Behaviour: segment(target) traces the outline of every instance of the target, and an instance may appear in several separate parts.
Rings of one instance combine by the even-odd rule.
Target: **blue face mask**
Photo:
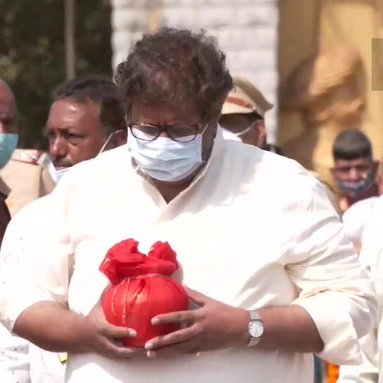
[[[0,133],[0,169],[4,167],[10,159],[13,153],[17,146],[19,137],[18,134],[17,134]]]

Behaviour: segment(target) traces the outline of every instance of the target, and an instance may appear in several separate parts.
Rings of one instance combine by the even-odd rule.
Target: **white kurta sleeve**
[[[367,222],[363,237],[360,259],[370,274],[375,285],[378,301],[378,318],[373,330],[366,336],[361,339],[360,343],[362,354],[362,363],[354,365],[343,365],[340,369],[339,383],[377,383],[379,376],[379,363],[381,359],[379,357],[377,333],[379,328],[380,333],[382,331],[381,327],[383,290],[382,286],[383,276],[383,240],[382,236],[383,226],[383,200],[381,196],[374,204],[374,208]]]
[[[372,197],[358,202],[353,205],[344,213],[342,218],[344,226],[345,233],[347,238],[349,238],[352,242],[361,244],[364,232],[367,225],[370,220],[373,213],[374,207],[379,199],[378,197]]]
[[[337,383],[377,383],[379,374],[378,365],[378,357],[376,337],[376,328],[375,330],[360,339],[360,343],[362,359],[362,362],[358,364],[346,365],[340,365],[339,376]]]
[[[16,320],[23,311],[35,303],[43,301],[53,301],[64,305],[67,300],[67,293],[71,268],[71,248],[66,238],[64,219],[65,201],[62,197],[62,191],[58,190],[58,192],[35,201],[21,209],[11,221],[6,231],[3,241],[0,256],[0,281],[1,285],[0,300],[0,321],[11,331]]]
[[[309,313],[315,324],[324,343],[324,350],[317,356],[338,364],[361,363],[359,339],[370,331],[376,318],[376,300],[372,282],[358,259],[352,244],[345,236],[342,224],[327,198],[322,186],[319,182],[315,182],[307,193],[305,200],[297,203],[292,224],[300,228],[296,243],[289,262],[286,267],[292,279],[298,288],[299,296],[293,303],[301,306]]]

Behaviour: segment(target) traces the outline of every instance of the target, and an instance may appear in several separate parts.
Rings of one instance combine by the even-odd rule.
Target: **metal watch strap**
[[[249,327],[250,327],[251,322],[258,321],[259,321],[263,330],[263,324],[261,319],[257,311],[255,310],[249,310],[248,312],[250,316]],[[258,337],[253,337],[249,330],[250,339],[247,345],[247,347],[251,347],[257,345],[260,341],[262,334]]]
[[[257,311],[255,310],[250,310],[252,311],[248,311],[250,315],[250,320],[261,320],[261,319]]]

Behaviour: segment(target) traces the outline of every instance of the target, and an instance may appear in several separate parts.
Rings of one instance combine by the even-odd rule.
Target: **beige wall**
[[[383,36],[382,31],[383,0],[280,0],[279,54],[279,68],[280,84],[284,81],[293,68],[303,59],[320,50],[344,46],[353,47],[360,55],[365,72],[366,110],[360,127],[372,140],[376,158],[381,158],[383,154],[383,91],[372,91],[371,83],[372,69],[372,61],[371,38]],[[278,144],[290,149],[290,155],[318,171],[328,182],[330,178],[328,170],[332,165],[331,152],[331,142],[338,131],[330,127],[323,129],[316,134],[315,139],[305,139],[305,129],[299,113],[280,110],[279,117]],[[294,140],[301,143],[302,151],[297,144],[292,146],[288,143]]]
[[[279,82],[283,83],[287,76],[298,63],[315,52],[319,43],[318,34],[319,13],[318,0],[281,0],[279,3],[279,36],[278,59]],[[288,141],[298,136],[303,130],[302,123],[298,113],[286,113],[280,110],[279,115],[278,144],[283,145]]]
[[[364,66],[366,77],[366,94],[367,108],[365,117],[361,128],[372,140],[376,157],[380,159],[383,154],[383,91],[372,91],[372,54],[371,43],[372,37],[381,37],[382,26],[383,2],[374,0],[345,1],[337,0],[332,0],[332,15],[324,8],[322,13],[321,24],[320,45],[325,47],[333,45],[343,41],[351,44],[357,49],[361,56]],[[334,22],[338,24],[338,29],[334,28]]]

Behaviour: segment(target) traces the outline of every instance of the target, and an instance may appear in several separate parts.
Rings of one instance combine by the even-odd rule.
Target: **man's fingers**
[[[158,349],[154,350],[148,350],[147,353],[147,358],[151,358],[176,355],[181,353],[182,354],[194,354],[194,356],[199,356],[200,350],[199,346],[196,344],[195,340],[185,342],[181,343],[172,345],[165,348]]]
[[[192,323],[195,321],[196,315],[195,311],[178,311],[180,312],[175,312],[164,314],[162,314],[152,318],[151,323],[154,325],[176,323],[182,324],[183,323]]]
[[[102,329],[102,333],[110,338],[124,338],[128,337],[132,338],[137,336],[137,334],[135,330],[131,328],[116,326],[110,324],[106,324]]]
[[[158,337],[149,340],[145,345],[145,350],[153,350],[162,348],[168,346],[190,341],[196,337],[196,329],[192,326]]]
[[[106,338],[102,338],[100,342],[100,352],[103,354],[113,358],[130,358],[135,357],[140,355],[144,355],[146,351],[143,349],[136,349],[119,346],[117,345],[112,341]]]

